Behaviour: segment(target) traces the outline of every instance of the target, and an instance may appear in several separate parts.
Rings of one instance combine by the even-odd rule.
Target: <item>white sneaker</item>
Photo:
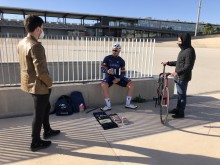
[[[129,105],[125,105],[125,108],[136,109],[138,107],[135,105],[131,104]]]
[[[103,111],[107,111],[111,110],[111,107],[106,106],[102,108],[99,108]]]

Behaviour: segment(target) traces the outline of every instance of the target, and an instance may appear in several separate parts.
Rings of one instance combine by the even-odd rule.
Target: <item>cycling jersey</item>
[[[119,56],[116,57],[112,55],[109,55],[105,57],[102,63],[101,68],[102,72],[107,74],[107,71],[112,68],[114,73],[113,76],[114,76],[121,79],[125,76],[125,61]]]
[[[125,61],[119,56],[116,57],[112,55],[109,55],[104,58],[104,59],[101,66],[101,69],[103,73],[106,73],[106,77],[101,81],[109,84],[109,88],[112,84],[113,86],[113,80],[116,78],[120,78],[120,80],[117,84],[123,87],[126,87],[129,82],[130,84],[131,80],[125,77]],[[113,69],[114,74],[109,74],[106,72],[110,69]]]

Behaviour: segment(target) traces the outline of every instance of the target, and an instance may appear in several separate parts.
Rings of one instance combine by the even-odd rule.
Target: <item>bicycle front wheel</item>
[[[169,91],[168,87],[165,87],[162,92],[162,95],[160,105],[160,116],[161,122],[162,124],[166,124],[168,116],[169,102]]]
[[[158,99],[157,102],[158,100],[157,104],[160,105],[162,97],[163,86],[162,82],[161,84],[159,84],[157,91],[158,97]]]

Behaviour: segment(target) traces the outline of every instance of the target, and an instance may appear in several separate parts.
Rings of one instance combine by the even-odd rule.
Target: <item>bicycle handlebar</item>
[[[168,78],[168,76],[172,75],[170,74],[172,73],[165,73],[165,68],[167,64],[168,63],[160,63],[163,64],[163,72],[159,74],[159,77]],[[163,75],[163,76],[162,77],[162,75]]]
[[[171,75],[171,73],[167,72],[169,73],[161,73],[160,72],[159,77],[167,78],[169,78],[167,77]],[[164,76],[165,76],[166,77],[164,77]]]
[[[166,74],[166,78],[167,77],[171,75],[171,73],[167,72],[169,73],[164,73]]]

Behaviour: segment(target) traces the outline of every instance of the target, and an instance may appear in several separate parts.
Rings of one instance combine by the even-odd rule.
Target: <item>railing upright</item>
[[[53,79],[54,83],[63,83],[80,82],[97,81],[103,79],[104,74],[101,71],[101,63],[105,56],[111,53],[111,48],[114,43],[118,43],[122,45],[122,49],[120,55],[126,62],[127,78],[137,78],[152,77],[152,73],[154,64],[155,44],[155,39],[119,38],[86,37],[60,36],[46,36],[46,38],[41,40],[42,43],[45,48],[45,52],[47,57],[48,65],[48,69],[50,70],[50,74]],[[11,35],[5,36],[1,35],[0,42],[0,72],[1,76],[0,81],[0,86],[10,86],[19,85],[20,83],[19,79],[20,75],[17,50],[17,44],[21,38],[17,35],[12,37]]]

